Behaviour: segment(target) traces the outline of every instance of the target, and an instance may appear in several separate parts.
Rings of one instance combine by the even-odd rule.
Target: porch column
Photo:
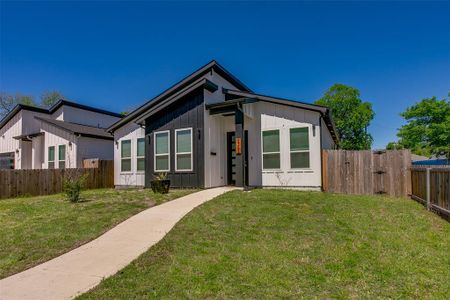
[[[242,105],[238,103],[238,106],[235,112],[235,138],[236,143],[235,147],[236,153],[236,158],[235,160],[236,164],[235,185],[238,187],[244,187],[245,183],[245,169],[244,165],[245,161],[245,148],[244,150],[245,145],[244,124],[244,115],[242,109]]]

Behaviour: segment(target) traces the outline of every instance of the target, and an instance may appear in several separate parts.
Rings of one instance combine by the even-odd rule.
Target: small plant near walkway
[[[71,202],[75,203],[80,201],[80,195],[83,188],[88,175],[84,174],[85,175],[77,176],[72,176],[65,179],[63,185],[64,183],[64,191],[66,194],[67,199]]]
[[[170,180],[168,180],[168,174],[166,173],[159,173],[153,177],[155,178],[155,179],[151,181],[151,188],[154,193],[158,193],[165,194],[169,192],[170,184]]]
[[[166,194],[156,194],[148,189],[141,190],[133,189],[127,190],[100,189],[96,190],[86,190],[81,193],[82,201],[75,203],[67,201],[65,194],[0,200],[0,278],[6,277],[60,255],[97,237],[111,228],[135,214],[148,208],[191,193],[196,190],[176,190]],[[75,187],[76,192],[80,191]]]
[[[119,273],[105,280],[97,287],[79,298],[86,299],[315,299],[447,299],[450,294],[450,224],[422,208],[420,204],[408,199],[389,198],[380,196],[356,196],[280,190],[254,190],[250,192],[235,191],[225,194],[197,208],[180,221],[161,241]]]

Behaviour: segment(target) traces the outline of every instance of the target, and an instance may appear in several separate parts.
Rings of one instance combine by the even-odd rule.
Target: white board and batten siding
[[[321,130],[319,121],[320,113],[291,107],[283,105],[261,102],[245,105],[247,110],[251,112],[250,116],[246,115],[243,128],[248,131],[248,143],[249,185],[257,187],[291,187],[312,190],[319,190],[321,186],[321,161],[320,140]],[[227,156],[226,133],[234,130],[234,116],[226,117],[218,115],[211,116],[205,111],[205,187],[223,186],[227,184]],[[303,169],[290,169],[290,147],[289,132],[290,128],[301,128],[308,127],[309,143],[310,167]],[[280,133],[280,169],[274,170],[262,170],[262,131],[278,129]],[[333,147],[334,143],[329,132],[327,137],[324,133],[326,147]],[[325,127],[324,132],[329,131]]]
[[[59,156],[59,151],[58,147],[61,145],[65,145],[66,147],[65,164],[66,168],[74,168],[81,167],[81,163],[77,159],[77,137],[73,134],[65,130],[56,127],[50,124],[41,121],[41,131],[44,132],[44,159],[42,163],[44,169],[48,169],[48,157],[49,147],[53,146],[55,150],[54,154],[55,164],[55,168],[58,168]]]
[[[0,129],[0,153],[15,152],[15,169],[31,169],[33,164],[31,159],[32,147],[32,142],[25,142],[14,139],[14,137],[29,134],[40,132],[39,123],[33,116],[45,116],[46,114],[24,110],[21,110]]]
[[[134,186],[143,187],[145,183],[145,171],[137,171],[137,138],[145,138],[145,129],[134,123],[131,122],[118,129],[114,133],[114,180],[115,186],[119,187],[123,187]],[[121,142],[124,140],[131,140],[131,172],[121,172]]]
[[[7,124],[0,129],[0,153],[9,153],[13,152],[15,157],[14,162],[16,168],[20,168],[21,162],[20,149],[19,151],[20,146],[20,142],[12,137],[22,135],[22,122],[21,120],[22,116],[22,112],[18,112]],[[20,153],[16,153],[17,150]]]
[[[320,190],[321,186],[321,162],[319,113],[302,109],[295,108],[283,105],[262,102],[254,103],[255,118],[248,124],[249,144],[249,185],[253,186],[274,187],[294,187],[306,189],[315,189]],[[308,128],[309,138],[309,154],[310,164],[309,168],[299,169],[291,169],[290,162],[290,128]],[[280,131],[280,168],[276,170],[263,170],[262,163],[262,132],[266,130],[275,130]]]
[[[96,112],[91,111],[69,106],[65,105],[61,107],[52,114],[52,118],[63,121],[73,123],[96,127],[104,128],[108,127],[120,119],[120,118],[113,116]]]

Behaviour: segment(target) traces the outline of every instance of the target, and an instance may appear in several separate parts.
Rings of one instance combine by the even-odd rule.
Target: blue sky
[[[256,92],[276,96],[310,102],[319,98],[328,87],[335,83],[344,83],[360,89],[362,99],[373,103],[376,116],[369,130],[374,135],[374,148],[384,147],[388,141],[395,140],[396,129],[403,123],[399,113],[422,98],[434,96],[445,98],[450,89],[450,2],[281,2],[167,2],[1,2],[0,7],[0,92],[31,94],[37,98],[45,90],[60,90],[67,98],[77,102],[115,111],[130,110],[154,96],[211,59],[216,59]]]

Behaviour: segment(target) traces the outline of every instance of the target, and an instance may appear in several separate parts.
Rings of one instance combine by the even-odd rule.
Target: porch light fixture
[[[316,134],[316,125],[314,125],[312,126],[313,136],[317,135]]]

